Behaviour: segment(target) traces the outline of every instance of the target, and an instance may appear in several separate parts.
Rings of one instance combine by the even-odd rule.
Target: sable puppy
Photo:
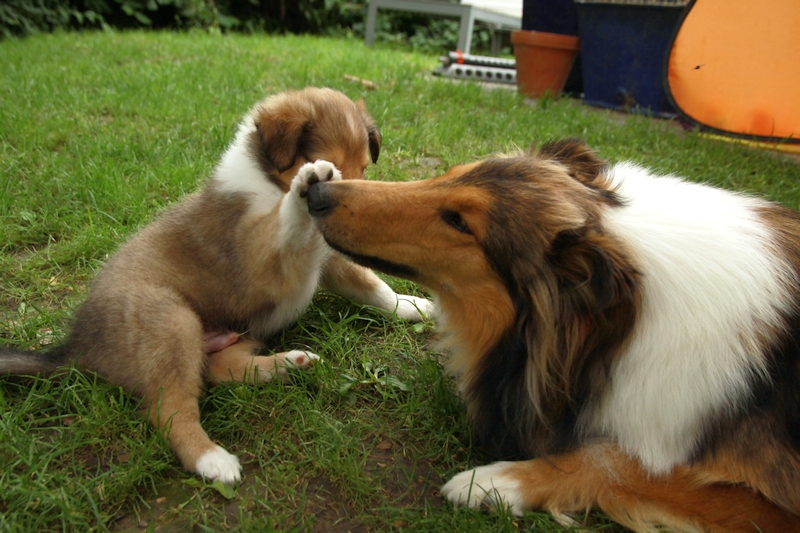
[[[311,185],[308,206],[328,244],[360,263],[419,282],[434,292],[443,347],[450,351],[449,371],[456,377],[478,442],[497,458],[507,460],[458,474],[443,487],[443,494],[456,505],[506,504],[516,514],[535,508],[547,510],[563,522],[573,523],[568,514],[598,506],[615,520],[637,531],[652,531],[661,526],[682,531],[751,532],[800,532],[800,216],[792,210],[751,197],[656,174],[627,162],[608,167],[578,140],[550,142],[531,154],[458,166],[437,179],[404,183],[346,182]]]
[[[132,237],[109,261],[93,283],[85,303],[78,310],[66,344],[51,352],[37,353],[0,348],[0,373],[30,374],[50,372],[71,361],[144,398],[144,405],[154,426],[168,431],[170,444],[186,469],[229,484],[241,478],[239,460],[211,441],[200,424],[198,403],[205,381],[212,383],[250,378],[265,382],[285,373],[287,367],[307,367],[319,356],[296,350],[269,356],[253,356],[260,341],[295,321],[309,304],[319,284],[363,304],[368,304],[413,321],[430,311],[428,300],[397,295],[373,273],[333,253],[322,240],[309,215],[304,195],[310,182],[362,178],[366,166],[378,158],[382,138],[363,101],[354,103],[341,93],[328,89],[309,88],[277,94],[256,105],[245,117],[234,140],[205,186]],[[250,340],[234,343],[236,331],[247,331]]]

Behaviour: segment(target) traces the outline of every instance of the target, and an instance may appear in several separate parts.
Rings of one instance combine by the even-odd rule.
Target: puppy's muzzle
[[[330,189],[329,184],[317,182],[309,186],[307,194],[308,209],[311,216],[321,218],[329,215],[332,211],[336,204],[335,198]]]

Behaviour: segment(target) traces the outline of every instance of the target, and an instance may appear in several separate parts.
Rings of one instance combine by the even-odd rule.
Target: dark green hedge
[[[349,28],[363,22],[366,0],[4,0],[0,5],[0,35],[6,37],[14,35],[21,36],[61,29],[78,29],[107,26],[122,28],[142,27],[179,29],[195,27],[260,31],[279,31],[319,33],[339,29]]]
[[[364,33],[364,21],[368,0],[0,0],[0,38],[61,30],[75,30],[110,27],[122,29],[138,28],[171,29],[204,28],[214,31],[255,31],[353,35],[362,37]],[[378,18],[377,39],[381,41],[408,44],[417,49],[429,51],[454,50],[458,39],[458,20],[394,11],[381,11]],[[489,49],[490,31],[484,28],[477,28],[473,36],[473,51]]]

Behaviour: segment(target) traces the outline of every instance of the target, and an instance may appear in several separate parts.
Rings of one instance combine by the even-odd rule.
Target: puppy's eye
[[[459,213],[454,211],[443,211],[442,214],[442,218],[446,223],[454,228],[460,232],[465,234],[472,235],[472,231],[470,229],[468,225],[463,219]]]

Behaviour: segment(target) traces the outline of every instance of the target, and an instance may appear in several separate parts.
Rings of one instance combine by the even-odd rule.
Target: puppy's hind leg
[[[242,340],[221,351],[209,355],[208,372],[209,383],[216,384],[229,381],[242,382],[269,382],[276,378],[285,380],[288,376],[287,371],[292,368],[308,368],[321,359],[316,354],[298,350],[294,350],[269,356],[259,356],[255,355],[260,346],[257,342],[250,340]]]
[[[231,484],[241,479],[241,468],[237,458],[211,441],[200,422],[199,399],[203,392],[203,381],[205,373],[205,354],[203,350],[203,333],[199,320],[193,312],[184,306],[175,304],[160,307],[164,312],[148,318],[153,322],[146,347],[152,354],[147,373],[139,387],[143,394],[144,404],[152,424],[167,436],[171,447],[187,470],[195,472],[206,478]]]

